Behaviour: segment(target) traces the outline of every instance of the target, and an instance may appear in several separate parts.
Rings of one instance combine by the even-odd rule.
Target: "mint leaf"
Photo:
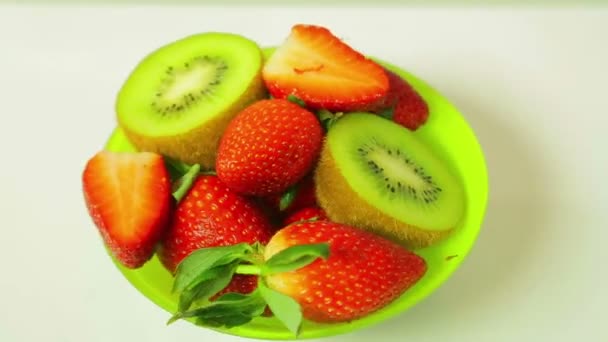
[[[280,321],[297,337],[301,326],[302,318],[302,313],[300,305],[292,298],[279,292],[269,288],[260,282],[257,289],[275,316]]]
[[[185,290],[180,294],[178,304],[177,312],[174,316],[182,313],[186,311],[190,308],[192,304],[198,296],[199,291],[203,289],[207,282],[203,281],[190,288]]]
[[[230,315],[215,317],[201,317],[197,318],[195,324],[200,326],[211,327],[223,327],[230,328],[248,323],[254,318],[248,315],[236,312]]]
[[[245,243],[240,243],[235,245],[216,247],[198,249],[185,258],[178,266],[176,272],[172,292],[180,292],[189,287],[192,287],[194,282],[205,272],[214,267],[228,264],[246,257],[246,255],[252,251],[252,247]]]
[[[207,306],[186,312],[180,316],[184,318],[191,317],[197,317],[196,324],[218,327],[224,326],[229,328],[235,326],[245,324],[255,317],[260,316],[265,310],[266,304],[261,294],[257,290],[249,294],[233,293],[228,293],[222,296]]]
[[[223,271],[215,278],[207,280],[202,284],[204,285],[200,287],[196,298],[195,296],[195,301],[200,301],[202,300],[207,301],[211,297],[228,286],[231,281],[236,269],[238,263],[234,263],[224,267]]]
[[[286,99],[289,101],[298,105],[301,107],[305,108],[306,106],[305,102],[303,100],[292,94],[289,94]]]
[[[320,121],[323,122],[330,119],[334,118],[335,115],[330,111],[325,109],[322,109],[317,112],[317,115]]]
[[[199,174],[200,168],[200,164],[195,164],[189,168],[188,171],[175,182],[174,181],[172,190],[174,199],[179,203],[185,194],[189,191],[192,186],[193,182],[195,181]]]
[[[329,256],[329,244],[325,243],[321,243],[317,244],[309,244],[295,245],[285,249],[272,256],[263,266],[264,268],[264,274],[269,274],[293,271],[311,263],[320,257],[326,260]]]
[[[180,295],[178,307],[178,312],[181,313],[189,309],[194,302],[206,301],[211,297],[227,286],[231,281],[237,266],[238,262],[234,262],[231,264],[219,266],[204,273],[194,281],[195,285],[194,286],[183,291]]]
[[[289,187],[286,191],[281,197],[279,203],[279,209],[281,212],[285,210],[292,204],[296,197],[298,191],[298,187],[299,186],[296,185]]]
[[[341,112],[333,113],[328,110],[324,109],[320,109],[322,110],[317,111],[317,115],[322,126],[324,127],[325,131],[329,131],[331,127],[344,113]]]

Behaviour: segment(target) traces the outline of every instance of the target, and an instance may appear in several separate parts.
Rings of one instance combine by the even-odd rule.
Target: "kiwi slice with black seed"
[[[213,169],[220,138],[231,119],[249,104],[266,96],[266,92],[261,75],[263,60],[262,50],[255,42],[237,34],[217,32],[210,32],[190,36],[168,44],[147,55],[133,70],[118,93],[116,108],[118,123],[128,138],[138,150],[160,153],[186,163],[199,164],[206,169]]]
[[[369,230],[402,243],[405,247],[418,248],[429,246],[450,234],[462,218],[465,206],[464,190],[460,182],[450,171],[444,162],[410,131],[389,120],[370,113],[350,113],[337,120],[329,129],[315,173],[315,185],[318,202],[331,220]]]

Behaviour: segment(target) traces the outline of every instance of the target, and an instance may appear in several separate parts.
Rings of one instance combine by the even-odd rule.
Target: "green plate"
[[[485,213],[488,193],[488,179],[486,166],[482,150],[472,130],[457,109],[429,85],[407,72],[391,64],[378,60],[383,65],[405,78],[428,102],[430,113],[427,123],[414,133],[438,153],[461,179],[465,187],[467,203],[465,216],[453,234],[441,243],[415,251],[428,262],[428,271],[422,279],[399,298],[384,308],[364,318],[347,323],[335,324],[318,324],[304,321],[299,339],[318,338],[347,333],[375,324],[395,316],[407,310],[435,291],[457,269],[469,252],[475,242],[481,227]],[[134,270],[126,269],[114,261],[121,272],[136,289],[167,312],[167,320],[177,307],[177,297],[171,294],[172,276],[163,267],[155,256],[140,269]],[[287,340],[295,338],[274,318],[257,318],[248,324],[230,329],[215,329],[221,332],[242,337],[272,340]],[[131,151],[135,150],[120,129],[116,128],[106,144],[106,149],[116,151]],[[272,53],[272,49],[265,49],[266,55]]]

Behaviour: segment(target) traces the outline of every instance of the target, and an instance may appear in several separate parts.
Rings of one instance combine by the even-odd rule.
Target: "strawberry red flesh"
[[[389,86],[389,81],[382,67],[345,43],[326,28],[319,26],[298,24],[293,27],[290,34],[283,44],[277,48],[265,65],[263,71],[263,78],[270,93],[276,98],[285,98],[290,95],[294,95],[305,102],[306,106],[312,109],[326,109],[332,111],[353,111],[364,108],[386,96]]]
[[[171,201],[171,185],[162,155],[147,152],[127,153],[120,153],[101,151],[88,161],[82,176],[84,197],[88,210],[106,245],[116,259],[128,268],[139,268],[152,257],[155,247],[166,227],[170,213]]]

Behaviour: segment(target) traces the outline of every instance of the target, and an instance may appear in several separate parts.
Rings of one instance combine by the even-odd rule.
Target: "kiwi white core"
[[[168,78],[164,86],[161,99],[161,105],[169,105],[172,103],[178,102],[192,92],[192,89],[196,89],[204,85],[211,83],[218,77],[218,74],[216,66],[212,64],[196,63],[189,69],[183,68],[177,72],[174,77]]]
[[[375,160],[378,166],[382,168],[385,175],[394,181],[398,181],[404,184],[408,184],[415,188],[422,188],[426,186],[426,183],[401,159],[394,158],[387,150],[380,149],[376,149],[367,154],[369,158]]]

